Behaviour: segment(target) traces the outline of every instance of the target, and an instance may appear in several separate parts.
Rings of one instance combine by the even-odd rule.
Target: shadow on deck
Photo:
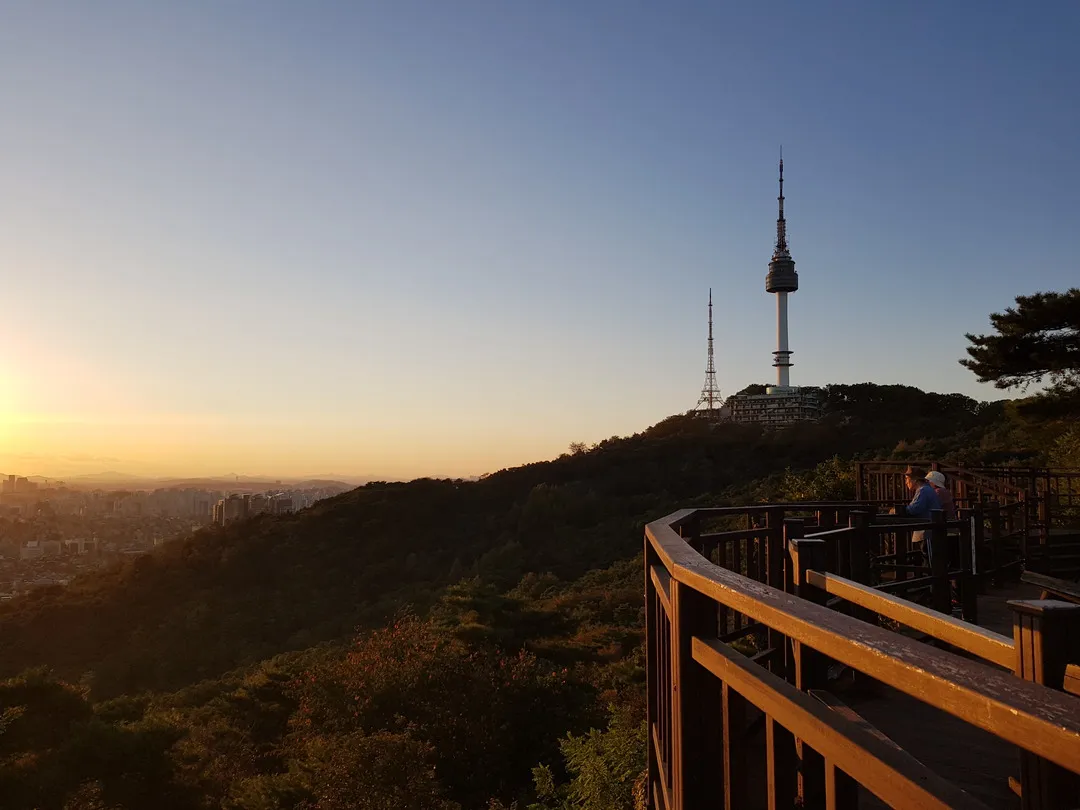
[[[857,681],[844,695],[845,702],[883,733],[933,771],[993,808],[1014,809],[1020,806],[1019,798],[1009,789],[1008,778],[1019,774],[1019,757],[1015,747],[942,711],[881,684],[868,684],[864,681],[861,685]],[[1010,583],[979,597],[979,625],[1006,636],[1012,637],[1014,615],[1007,605],[1010,599],[1039,599],[1040,589],[1023,583]],[[864,791],[865,806],[886,807]]]
[[[841,694],[843,702],[928,768],[994,810],[1015,810],[1020,807],[1020,799],[1009,787],[1008,779],[1019,775],[1019,759],[1016,747],[951,715],[878,682],[860,676],[853,682],[848,682]],[[1037,587],[1020,583],[1010,583],[979,598],[980,625],[1001,635],[1012,636],[1013,614],[1006,604],[1012,599],[1038,599],[1041,593]],[[764,789],[766,775],[763,771],[765,735],[759,730],[747,738],[748,782],[759,786],[760,790],[751,790],[747,810],[767,807]],[[885,808],[889,806],[860,786],[859,808]]]

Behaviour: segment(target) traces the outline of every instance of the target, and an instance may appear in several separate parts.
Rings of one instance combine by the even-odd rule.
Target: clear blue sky
[[[694,405],[704,377],[706,290],[715,290],[718,380],[725,393],[773,378],[774,304],[762,287],[775,233],[776,151],[784,144],[790,239],[802,286],[790,301],[795,384],[871,381],[997,398],[959,365],[966,331],[978,331],[1018,294],[1074,286],[1080,169],[1076,2],[741,3],[518,0],[431,2],[101,2],[10,3],[0,10],[0,365],[0,433],[10,466],[203,472],[470,474],[557,454],[570,442],[630,433]]]

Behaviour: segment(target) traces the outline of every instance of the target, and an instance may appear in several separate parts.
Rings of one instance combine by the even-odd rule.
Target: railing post
[[[785,513],[783,507],[772,507],[766,513],[767,540],[766,547],[767,562],[766,567],[767,576],[766,581],[768,585],[784,591],[785,552],[784,541]]]
[[[931,511],[932,528],[925,534],[924,542],[929,550],[931,573],[933,580],[931,594],[934,609],[945,614],[951,614],[951,598],[949,576],[949,555],[947,529],[943,510],[937,509]]]
[[[827,599],[827,593],[807,583],[806,572],[810,570],[822,571],[826,560],[825,542],[818,539],[804,539],[793,534],[802,534],[801,521],[787,521],[785,526],[788,543],[794,593],[801,598],[823,605]],[[798,776],[798,793],[803,807],[815,807],[825,793],[824,759],[796,738],[796,753],[801,763]],[[796,687],[802,691],[826,687],[829,659],[818,652],[798,642],[792,642],[792,649]]]
[[[770,508],[766,513],[766,524],[767,528],[765,548],[766,558],[766,583],[773,588],[785,591],[784,514],[783,508]],[[769,627],[767,635],[767,646],[777,652],[770,658],[769,670],[779,675],[784,669],[786,643],[784,635]]]
[[[701,531],[701,525],[700,514],[695,512],[686,522],[678,526],[678,534],[698,553],[702,552],[700,537]]]
[[[787,593],[796,594],[795,584],[797,581],[794,575],[794,561],[791,555],[791,548],[794,540],[801,539],[804,535],[804,521],[799,518],[788,518],[783,521],[783,579],[779,587]],[[791,683],[796,683],[796,660],[792,643],[786,636],[781,636],[783,645],[784,676]]]
[[[1051,600],[1013,600],[1008,603],[1014,614],[1014,642],[1016,649],[1015,673],[1018,677],[1055,689],[1062,689],[1066,665],[1080,661],[1080,606]],[[1069,810],[1080,805],[1080,776],[1022,750],[1021,755],[1021,805],[1023,810]]]
[[[840,573],[837,567],[838,561],[838,542],[835,537],[825,541],[825,560],[819,570]],[[836,519],[835,508],[824,508],[818,511],[818,526],[816,532],[830,531],[836,527]]]
[[[901,529],[892,533],[894,540],[891,551],[895,554],[897,563],[901,565],[911,565],[910,553],[913,545],[911,541],[912,531],[908,529]],[[911,578],[908,571],[900,569],[894,575],[894,579],[906,579]],[[924,535],[924,543],[926,542]]]
[[[710,800],[719,795],[723,788],[722,772],[715,768],[723,753],[723,738],[715,719],[722,713],[720,684],[692,658],[692,638],[696,636],[706,639],[715,639],[719,636],[716,603],[689,586],[672,579],[672,636],[675,647],[672,663],[673,703],[672,792],[673,810],[689,810],[707,805]]]
[[[871,515],[865,512],[854,511],[849,514],[849,526],[855,529],[848,543],[849,553],[848,569],[850,579],[861,584],[870,585],[870,547],[872,538]],[[876,624],[876,618],[872,611],[856,606],[851,606],[851,615],[861,620]]]
[[[784,575],[782,589],[787,593],[796,594],[795,588],[797,580],[794,574],[793,558],[791,552],[793,541],[801,539],[805,536],[805,521],[801,518],[785,518],[783,522],[783,557]]]
[[[822,605],[827,601],[827,592],[808,584],[806,574],[809,570],[823,571],[826,560],[825,541],[818,539],[806,539],[789,536],[789,552],[792,562],[792,574],[795,594],[800,598]],[[827,676],[828,658],[796,642],[793,647],[795,662],[795,685],[804,692],[813,688],[823,688],[826,684]]]
[[[849,545],[848,571],[851,579],[861,584],[870,584],[870,570],[871,532],[870,525],[872,517],[870,513],[861,511],[853,511],[849,514],[848,525],[857,530],[852,536]]]

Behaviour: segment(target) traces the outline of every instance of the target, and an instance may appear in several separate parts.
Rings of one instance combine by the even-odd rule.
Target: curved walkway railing
[[[1048,601],[1012,602],[1016,622],[1011,639],[857,581],[873,539],[895,532],[926,531],[941,538],[964,523],[882,523],[883,517],[834,503],[680,511],[647,525],[645,536],[650,807],[658,808],[751,807],[755,792],[762,793],[767,807],[857,808],[860,785],[894,808],[980,807],[984,805],[925,766],[829,695],[830,672],[845,666],[1015,745],[1021,752],[1020,778],[1014,788],[1028,808],[1076,807],[1080,754],[1080,699],[1061,690],[1080,643],[1080,606]],[[764,716],[763,781],[757,792],[748,780],[746,731],[751,713]],[[930,646],[876,623],[880,615],[941,639],[987,663]],[[847,513],[847,525],[837,525],[838,509]],[[743,529],[729,527],[740,520],[751,524]]]

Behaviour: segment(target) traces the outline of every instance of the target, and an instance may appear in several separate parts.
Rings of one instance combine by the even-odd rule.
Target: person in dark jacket
[[[933,488],[926,479],[926,473],[922,470],[909,466],[905,473],[905,484],[913,496],[911,501],[905,509],[905,514],[920,521],[930,521],[932,510],[942,509],[941,502]],[[925,540],[925,531],[921,530],[912,531],[911,542],[922,550],[925,560],[930,564],[930,554],[929,547]]]

